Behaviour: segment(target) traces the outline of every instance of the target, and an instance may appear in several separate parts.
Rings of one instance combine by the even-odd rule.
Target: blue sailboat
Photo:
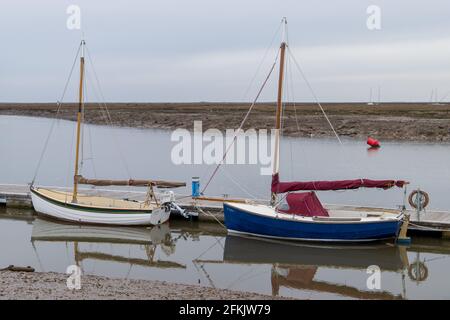
[[[366,242],[394,238],[398,236],[405,217],[405,209],[393,210],[372,210],[368,211],[328,210],[323,207],[316,195],[315,191],[344,190],[349,190],[361,188],[374,188],[387,189],[395,187],[403,188],[408,182],[400,180],[373,180],[365,179],[330,181],[289,182],[280,182],[279,171],[280,136],[285,55],[287,44],[283,40],[279,52],[280,62],[275,131],[275,144],[270,205],[249,203],[223,202],[225,224],[229,233],[237,233],[255,236],[290,240],[336,242]],[[281,198],[279,194],[286,194]],[[401,233],[406,233],[406,229]]]
[[[275,207],[263,205],[230,203],[225,202],[224,206],[225,224],[229,233],[235,233],[279,239],[305,241],[342,242],[366,242],[394,238],[398,235],[402,222],[403,213],[396,214],[379,212],[381,214],[374,216],[361,213],[360,217],[356,217],[357,212],[352,216],[345,216],[335,211],[336,215],[331,215],[327,217],[311,216],[304,215],[300,212],[293,214],[289,214],[281,212]]]

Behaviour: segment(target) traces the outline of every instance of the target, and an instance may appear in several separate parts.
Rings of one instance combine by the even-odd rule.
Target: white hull
[[[108,226],[88,225],[78,225],[59,222],[52,220],[38,218],[33,221],[32,237],[32,241],[50,241],[81,242],[115,243],[140,244],[160,244],[165,242],[170,235],[170,227],[166,224],[155,226],[151,228],[141,227]]]
[[[116,213],[109,211],[98,209],[94,212],[74,209],[68,206],[55,204],[33,192],[31,192],[32,201],[34,209],[39,213],[54,218],[72,222],[94,224],[117,225],[158,225],[166,222],[170,216],[170,211],[168,212],[162,209],[156,209],[149,213]]]

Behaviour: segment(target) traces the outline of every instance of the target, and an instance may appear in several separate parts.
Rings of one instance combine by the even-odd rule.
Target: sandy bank
[[[272,296],[218,289],[193,285],[174,284],[165,282],[157,281],[114,279],[104,277],[85,275],[81,277],[82,288],[79,290],[69,290],[66,285],[68,275],[56,273],[42,273],[34,272],[30,273],[18,272],[0,271],[0,299],[103,299],[195,299],[268,299],[272,299]]]
[[[382,140],[406,140],[419,141],[450,142],[450,105],[433,105],[425,103],[386,103],[370,106],[364,103],[328,103],[323,106],[336,130],[341,137],[347,137],[363,139],[370,135]],[[183,128],[192,130],[194,121],[200,119],[203,123],[203,130],[210,128],[216,128],[221,130],[238,128],[249,106],[248,104],[230,103],[109,103],[108,105],[113,125],[127,127],[169,129]],[[288,136],[301,137],[332,137],[333,133],[317,105],[304,103],[295,105],[288,105],[284,114],[284,134]],[[43,104],[18,103],[14,104],[0,103],[0,115],[18,115],[44,117],[54,117],[56,108],[55,104]],[[274,123],[274,104],[264,103],[257,105],[248,120],[245,128],[272,128]],[[105,113],[99,104],[87,104],[86,121],[93,124],[107,124]],[[64,104],[61,110],[60,118],[70,120],[76,120],[76,104]]]

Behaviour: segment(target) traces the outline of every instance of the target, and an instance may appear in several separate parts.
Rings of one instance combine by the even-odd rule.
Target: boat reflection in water
[[[76,264],[80,266],[83,260],[89,259],[122,263],[147,267],[170,268],[185,268],[185,266],[176,262],[160,260],[155,260],[155,253],[158,246],[168,256],[174,252],[175,244],[171,237],[170,228],[167,224],[158,225],[150,228],[136,227],[122,227],[110,226],[112,227],[89,225],[76,225],[67,223],[57,222],[40,218],[33,220],[33,226],[31,240],[34,246],[35,242],[60,242],[73,243],[74,249],[74,259]],[[144,246],[147,259],[129,257],[101,252],[80,251],[79,243],[87,243],[123,244]]]
[[[337,294],[358,299],[402,299],[402,296],[379,290],[363,290],[343,284],[336,284],[325,281],[315,280],[316,274],[320,268],[330,268],[367,270],[368,266],[376,265],[383,271],[389,271],[400,272],[409,266],[405,248],[394,246],[390,244],[360,246],[313,245],[307,244],[228,235],[226,239],[224,251],[224,262],[231,263],[260,264],[272,264],[271,275],[272,295],[279,295],[280,287],[302,290],[312,290],[318,292]]]
[[[407,248],[384,243],[361,245],[314,244],[230,235],[217,224],[176,221],[148,228],[83,225],[76,225],[38,218],[32,221],[32,245],[36,252],[41,271],[53,271],[64,272],[69,264],[79,265],[85,274],[93,274],[113,277],[171,281],[195,284],[204,279],[203,285],[227,289],[249,291],[287,297],[308,298],[313,293],[316,298],[339,297],[361,299],[405,299],[410,297],[419,297],[417,290],[425,290],[436,277],[429,277],[430,271],[439,275],[439,269],[428,269],[430,261],[443,262],[446,257],[450,257],[450,242],[437,239],[415,238],[411,246]],[[381,273],[381,289],[368,289],[366,280],[372,275],[367,273],[367,268],[372,265],[379,266]],[[447,296],[443,291],[436,296]],[[41,262],[49,266],[45,269]]]

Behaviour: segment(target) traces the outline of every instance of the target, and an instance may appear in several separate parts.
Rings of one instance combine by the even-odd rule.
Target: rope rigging
[[[247,98],[247,96],[253,86],[254,83],[261,69],[261,68],[265,61],[268,55],[271,48],[273,48],[273,44],[278,35],[279,34],[283,24],[284,20],[284,17],[280,22],[269,44],[265,50],[264,54],[256,69],[256,70],[248,86],[244,92],[242,96],[241,101],[245,101]],[[204,175],[207,170],[207,168],[206,167],[203,171],[202,175]]]
[[[266,59],[269,52],[272,47],[275,40],[279,33],[284,22],[283,18],[280,22],[278,27],[271,40],[269,45],[266,49],[262,59],[261,60],[251,80],[249,85],[246,90],[241,100],[245,100],[255,80],[258,75],[261,68],[263,64]]]
[[[220,167],[223,163],[229,151],[234,144],[237,138],[238,133],[239,134],[247,120],[252,110],[259,98],[272,73],[275,68],[278,58],[279,54],[279,50],[278,52],[274,62],[271,67],[268,74],[262,84],[254,100],[248,110],[238,129],[239,130],[236,130],[232,140],[226,150],[221,160],[217,165],[205,186],[201,192],[203,194],[206,190],[215,175]]]
[[[316,103],[319,107],[333,132],[337,139],[341,146],[342,142],[334,127],[328,117],[325,111],[317,97],[311,85],[302,69],[300,65],[295,58],[291,51],[289,46],[287,46],[288,51],[289,55],[292,59],[294,62],[294,64],[297,68],[306,84],[312,95]]]
[[[88,47],[86,45],[86,51],[89,62],[90,67],[91,66],[95,80],[96,80],[96,85],[97,85],[101,100],[98,104],[102,107],[103,105],[103,109],[105,112],[107,117],[106,120],[109,126],[113,127],[113,122],[108,108],[106,102],[100,83],[97,73],[94,66],[93,60],[91,57],[90,52]],[[126,162],[121,148],[119,143],[118,143],[116,135],[115,135],[113,131],[112,135],[115,145],[116,143],[117,148],[122,164],[124,167],[129,178],[131,179],[130,169],[129,168]],[[95,92],[95,86],[93,86],[94,90]]]
[[[284,24],[282,40],[286,45],[288,54],[286,64],[284,65],[285,71],[283,77],[285,83],[288,78],[292,81],[283,88],[283,95],[284,97],[292,95],[293,98],[293,94],[292,67],[292,60],[316,103],[319,107],[328,124],[332,130],[340,145],[342,145],[342,142],[338,134],[321,104],[316,94],[297,60],[295,58],[288,44],[289,38],[287,23],[287,19],[283,18],[270,44],[272,44],[276,35],[278,34],[281,27]],[[223,163],[229,151],[236,141],[237,135],[242,129],[247,119],[251,112],[276,65],[280,51],[279,49],[273,65],[259,90],[257,95],[245,116],[239,128],[235,133],[233,139],[226,150],[221,161],[217,165],[213,171],[201,193],[203,195],[209,185]],[[282,133],[284,126],[284,110],[287,104],[287,102],[283,98],[281,113],[280,133]],[[295,101],[296,99],[292,99],[294,108],[296,125],[298,131],[300,128],[297,113],[297,109]],[[267,54],[268,50],[266,50],[263,60],[260,64],[256,73],[252,80],[252,83],[257,74]],[[246,92],[247,93],[251,85],[250,85]]]
[[[44,145],[44,147],[40,155],[38,163],[36,168],[34,174],[31,184],[31,186],[33,186],[41,165],[44,156],[47,149],[50,138],[53,131],[56,120],[59,120],[58,116],[59,116],[60,109],[66,93],[71,78],[77,61],[81,51],[82,43],[80,43],[77,50],[74,61],[70,70],[69,75],[66,81],[60,100],[57,101],[57,109],[47,136]]]
[[[90,68],[94,76],[95,81],[91,81],[90,73],[85,70],[85,74],[89,79],[92,84],[92,92],[96,97],[100,96],[100,102],[96,103],[100,106],[100,111],[108,125],[112,127],[113,125],[112,119],[105,101],[103,92],[101,88],[99,79],[96,72],[88,47],[86,45],[84,40],[82,40],[78,47],[67,79],[65,83],[61,97],[57,102],[56,112],[54,116],[41,153],[32,179],[31,186],[33,186],[36,180],[49,144],[55,125],[60,119],[60,114],[63,103],[78,60],[85,50],[86,51]],[[80,172],[82,171],[84,162],[86,160],[92,160],[94,175],[97,177],[95,165],[93,159],[92,137],[90,127],[85,125],[85,108],[82,108],[81,118],[83,119],[81,128],[80,126],[81,140],[81,150]],[[129,178],[131,179],[131,176],[129,168],[126,162],[122,151],[113,131],[112,136],[119,156]],[[89,141],[89,146],[90,158],[85,157],[84,143],[86,139],[85,128],[87,128]],[[87,90],[87,81],[83,81],[82,85],[84,94],[83,101],[86,100]],[[69,151],[69,158],[74,155]],[[71,150],[73,147],[73,140],[71,144]],[[68,173],[70,169],[70,165],[68,165]],[[66,184],[71,180],[67,179]],[[99,95],[97,93],[98,89]]]
[[[289,90],[291,100],[293,104],[295,116],[297,131],[300,131],[300,126],[298,120],[296,103],[295,98],[295,93],[294,88],[295,88],[293,80],[293,76],[291,59],[290,55],[288,55],[286,63],[286,73],[287,73],[286,77],[288,77],[289,81],[286,81],[286,86]],[[287,43],[289,46],[290,41],[289,40],[289,32],[288,25],[285,26],[286,30],[286,37]],[[288,98],[289,100],[289,96],[288,94]]]

